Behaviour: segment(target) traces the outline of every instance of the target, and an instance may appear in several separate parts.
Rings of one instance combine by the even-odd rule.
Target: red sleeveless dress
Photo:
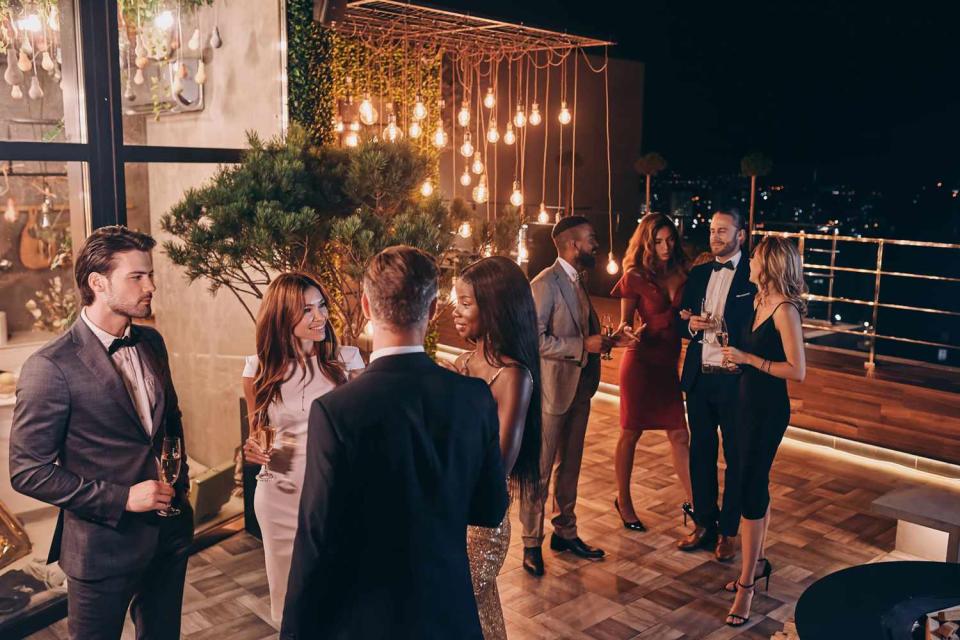
[[[620,416],[621,428],[629,430],[664,429],[686,429],[678,371],[678,364],[681,348],[681,338],[679,328],[679,308],[683,287],[678,288],[672,301],[667,293],[654,279],[643,273],[632,270],[624,274],[611,293],[612,297],[637,299],[637,313],[647,325],[639,343],[627,348],[622,359],[619,372],[620,392]]]

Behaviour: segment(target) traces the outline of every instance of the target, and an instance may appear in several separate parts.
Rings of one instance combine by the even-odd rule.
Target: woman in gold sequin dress
[[[501,257],[491,257],[476,262],[463,271],[456,284],[457,303],[452,313],[457,333],[476,347],[457,358],[454,367],[462,374],[480,378],[487,382],[498,406],[501,452],[512,495],[534,495],[539,481],[539,465],[541,434],[540,371],[538,338],[535,307],[529,284],[521,269],[511,260]],[[468,527],[467,543],[473,586],[485,640],[495,640],[507,638],[496,580],[509,548],[510,526],[509,510],[498,528]]]

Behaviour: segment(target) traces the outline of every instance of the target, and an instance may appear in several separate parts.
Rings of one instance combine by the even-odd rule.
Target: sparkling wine
[[[181,459],[180,455],[161,455],[159,467],[161,481],[171,486],[177,479],[179,475],[181,464]]]
[[[273,427],[261,427],[259,433],[260,445],[264,452],[268,453],[273,449],[276,436],[276,429]]]
[[[722,347],[727,347],[729,343],[729,336],[727,332],[717,332],[716,336],[719,343]]]

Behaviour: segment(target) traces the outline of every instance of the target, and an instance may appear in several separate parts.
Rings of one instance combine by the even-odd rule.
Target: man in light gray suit
[[[68,579],[68,631],[71,639],[120,639],[128,604],[139,639],[179,639],[182,596],[188,553],[193,533],[192,512],[186,499],[188,471],[183,450],[180,474],[173,487],[158,481],[157,459],[165,436],[182,438],[183,432],[177,397],[172,383],[164,341],[155,329],[130,324],[132,318],[149,318],[154,287],[151,250],[156,243],[150,236],[117,226],[94,230],[77,257],[75,272],[83,309],[70,330],[35,353],[24,365],[19,382],[10,441],[10,470],[13,489],[61,509],[48,561],[58,560]],[[175,499],[181,511],[178,516],[160,517],[155,511],[167,508]]]
[[[531,285],[536,305],[539,329],[542,379],[542,407],[541,491],[534,499],[522,501],[520,515],[524,548],[523,568],[536,577],[544,574],[541,546],[544,536],[544,510],[550,479],[556,461],[554,490],[556,515],[552,520],[554,530],[550,545],[554,551],[569,551],[581,557],[595,559],[603,557],[603,550],[586,545],[577,535],[575,509],[578,482],[591,399],[598,389],[600,377],[600,354],[614,346],[614,339],[600,335],[600,325],[583,281],[584,272],[595,266],[595,255],[599,246],[594,230],[585,216],[570,216],[559,221],[551,233],[559,255],[557,261],[534,278]]]

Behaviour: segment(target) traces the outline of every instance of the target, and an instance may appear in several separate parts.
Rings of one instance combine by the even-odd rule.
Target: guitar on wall
[[[42,237],[40,224],[38,220],[38,209],[32,207],[27,213],[27,221],[20,234],[19,249],[20,260],[25,268],[33,270],[45,270],[50,268],[56,249],[51,243]]]

